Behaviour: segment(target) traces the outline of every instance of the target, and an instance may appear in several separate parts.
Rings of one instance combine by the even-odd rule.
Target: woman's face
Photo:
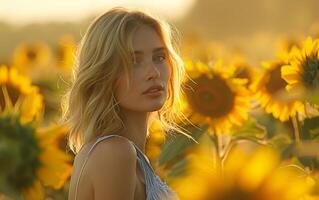
[[[148,112],[159,110],[163,105],[166,99],[168,82],[171,73],[168,58],[168,53],[163,43],[155,30],[147,26],[140,26],[133,35],[132,42],[134,53],[131,58],[134,60],[134,64],[131,76],[131,84],[127,87],[125,74],[121,74],[117,81],[117,87],[115,93],[116,98],[119,103],[120,107],[131,111]],[[158,85],[162,86],[164,90],[153,93],[143,93],[153,86],[158,86]]]

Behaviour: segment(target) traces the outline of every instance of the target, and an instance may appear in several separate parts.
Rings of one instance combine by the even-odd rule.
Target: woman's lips
[[[157,90],[152,90],[148,92],[147,92],[143,94],[151,97],[157,97],[162,95],[164,91],[163,90],[159,90],[155,89]]]

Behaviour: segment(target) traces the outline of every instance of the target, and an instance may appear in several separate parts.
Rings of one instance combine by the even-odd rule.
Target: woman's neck
[[[145,153],[146,138],[148,134],[148,131],[147,122],[149,114],[147,113],[135,112],[127,111],[127,109],[124,113],[124,117],[123,121],[125,126],[125,128],[120,134],[125,137],[132,141],[136,145],[137,145],[140,150],[144,153]]]

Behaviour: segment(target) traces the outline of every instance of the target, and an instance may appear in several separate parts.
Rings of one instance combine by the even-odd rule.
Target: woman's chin
[[[158,111],[159,110],[163,107],[163,103],[157,103],[159,104],[154,104],[150,106],[149,107],[148,112]]]

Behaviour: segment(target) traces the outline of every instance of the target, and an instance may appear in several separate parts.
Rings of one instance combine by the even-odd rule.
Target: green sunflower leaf
[[[188,162],[187,159],[182,159],[180,160],[172,166],[170,170],[167,175],[168,178],[173,177],[179,176],[183,174],[185,172],[185,168],[186,168]]]
[[[266,135],[266,129],[262,125],[258,124],[256,120],[250,117],[242,126],[234,128],[233,129],[231,132],[233,139],[248,139],[252,140],[257,141],[261,139],[264,139]]]
[[[301,126],[301,139],[306,140],[318,140],[319,142],[319,116],[311,118],[306,118]]]
[[[313,104],[319,105],[319,92],[315,92],[307,91],[305,94],[305,100],[310,103]]]
[[[159,165],[162,165],[172,160],[183,152],[191,147],[196,143],[190,139],[183,135],[179,134],[173,134],[168,137],[167,142],[163,145],[161,153],[158,159]],[[197,141],[201,136],[207,130],[208,126],[207,125],[203,125],[198,128],[191,126],[185,128],[190,131],[192,134],[191,136]]]
[[[275,134],[269,141],[269,145],[273,147],[280,152],[282,160],[283,159],[288,159],[292,157],[294,153],[294,145],[292,140],[290,136],[284,133],[279,133],[281,134]]]
[[[319,159],[318,157],[306,156],[299,156],[298,159],[305,167],[310,167],[311,170],[318,170],[319,168]]]

